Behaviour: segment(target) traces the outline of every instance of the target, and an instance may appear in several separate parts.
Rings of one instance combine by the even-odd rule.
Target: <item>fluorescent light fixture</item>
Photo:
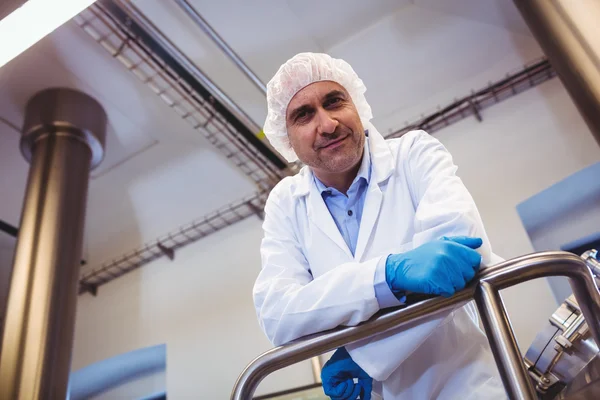
[[[0,68],[4,65],[63,24],[95,2],[97,0],[29,0],[19,8],[0,21]]]

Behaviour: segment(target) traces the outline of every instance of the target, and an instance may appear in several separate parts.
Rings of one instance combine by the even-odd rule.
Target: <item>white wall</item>
[[[251,299],[252,285],[260,267],[259,244],[262,236],[261,221],[256,217],[252,217],[177,252],[174,263],[164,258],[101,287],[97,298],[87,294],[79,297],[73,364],[75,370],[100,360],[142,347],[165,343],[167,350],[167,396],[174,399],[191,398],[223,399],[227,398],[238,375],[253,358],[271,347],[258,325]],[[310,364],[305,363],[268,378],[260,387],[259,393],[266,393],[312,383]]]
[[[375,126],[383,133],[400,128],[424,114],[434,112],[438,106],[446,105],[456,98],[487,86],[489,82],[500,80],[508,73],[522,68],[523,64],[540,58],[543,54],[537,42],[530,36],[511,32],[499,27],[466,19],[425,8],[415,6],[404,8],[328,50],[333,56],[345,59],[352,65],[367,87],[366,97],[373,110]]]

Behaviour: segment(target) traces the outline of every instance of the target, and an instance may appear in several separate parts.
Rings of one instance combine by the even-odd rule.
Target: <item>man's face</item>
[[[334,174],[346,172],[356,166],[361,160],[363,152],[365,136],[363,127],[354,104],[346,90],[340,85],[331,81],[320,81],[312,84],[302,89],[293,97],[288,106],[286,114],[287,131],[292,147],[301,161],[312,168],[317,173]]]

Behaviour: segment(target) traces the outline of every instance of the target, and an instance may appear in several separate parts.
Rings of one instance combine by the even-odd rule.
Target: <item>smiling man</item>
[[[364,95],[366,88],[348,63],[324,54],[300,53],[282,65],[267,86],[268,113],[264,131],[274,147],[290,162],[300,160],[306,165],[296,176],[285,178],[271,192],[265,207],[264,236],[261,246],[262,268],[254,287],[254,300],[260,325],[274,345],[280,345],[300,337],[344,325],[355,325],[370,318],[378,310],[401,305],[410,292],[449,296],[465,287],[481,266],[495,261],[480,217],[472,198],[458,177],[451,157],[441,143],[423,131],[409,132],[399,139],[385,140],[370,122],[373,115]],[[485,336],[479,328],[475,308],[470,304],[414,325],[404,332],[392,331],[337,350],[323,368],[322,377],[325,393],[335,399],[370,399],[372,390],[387,399],[506,398]]]
[[[308,86],[294,96],[289,104],[286,122],[293,132],[289,137],[291,145],[299,159],[309,166],[320,182],[327,186],[338,188],[340,192],[345,193],[350,186],[359,169],[365,141],[364,131],[359,117],[348,93],[340,84],[330,81],[323,81]],[[316,119],[321,126],[317,135],[314,125]],[[329,118],[327,113],[335,112],[336,118]]]

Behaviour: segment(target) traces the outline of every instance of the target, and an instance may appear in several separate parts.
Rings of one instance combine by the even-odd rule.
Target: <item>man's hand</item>
[[[372,382],[372,378],[353,361],[344,347],[340,347],[325,364],[321,373],[322,386],[326,395],[335,400],[357,400],[355,399],[367,400],[371,400]]]
[[[395,293],[408,291],[418,293],[441,295],[447,297],[464,288],[467,283],[472,279],[480,267],[481,257],[475,250],[482,245],[482,239],[462,236],[457,236],[434,241],[425,244],[405,253],[389,255],[386,262],[386,280],[391,290]]]

